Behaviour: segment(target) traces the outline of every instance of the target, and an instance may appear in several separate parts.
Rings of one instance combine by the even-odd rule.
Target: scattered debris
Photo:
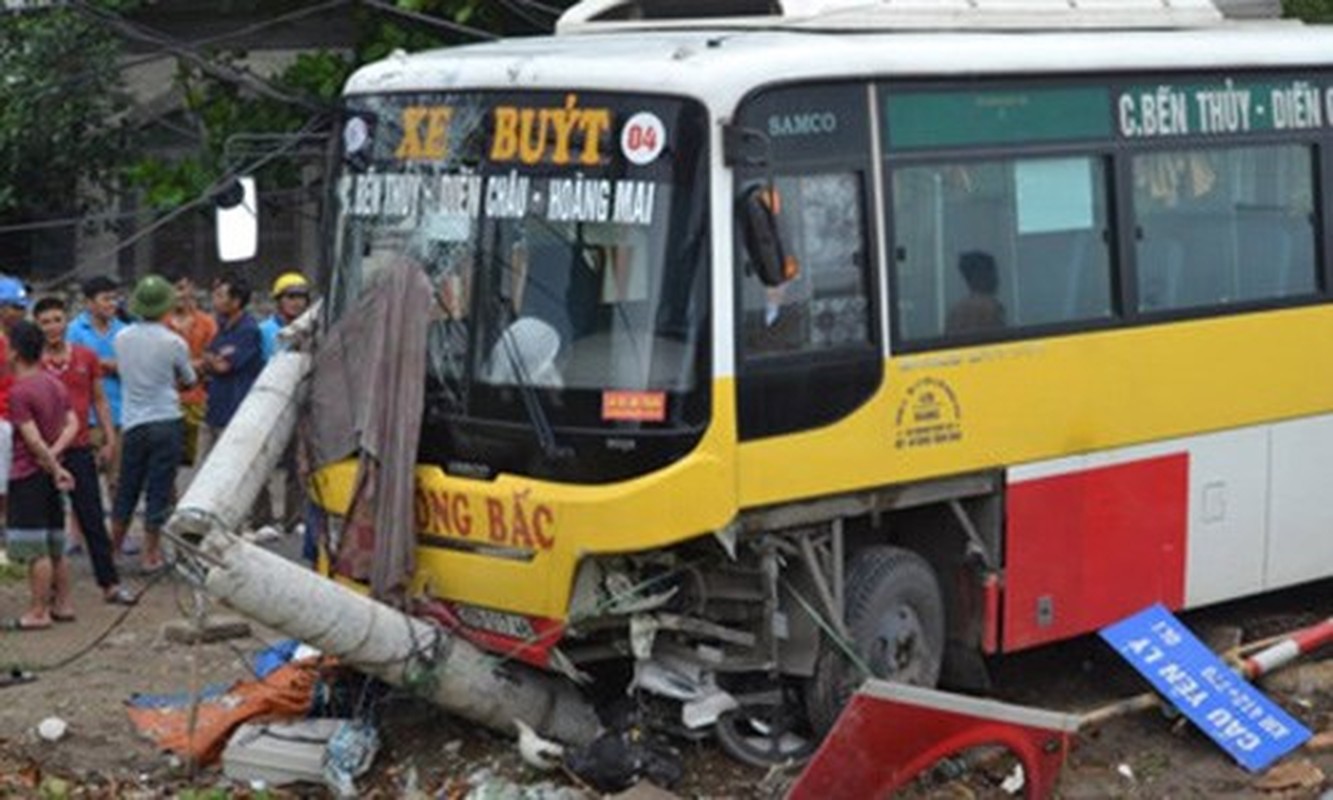
[[[1236,625],[1224,624],[1214,624],[1201,628],[1198,632],[1199,639],[1212,651],[1216,653],[1228,653],[1236,650],[1243,644],[1244,632],[1242,628]]]
[[[1333,694],[1333,659],[1327,660],[1297,665],[1280,672],[1269,674],[1260,681],[1266,690],[1296,695]]]
[[[565,767],[574,775],[600,793],[612,793],[626,790],[643,780],[668,788],[676,786],[683,774],[679,753],[665,744],[656,742],[637,726],[619,732],[608,731],[586,746],[569,752],[565,759]]]
[[[1246,658],[1242,664],[1242,674],[1249,679],[1257,678],[1291,662],[1333,641],[1333,619],[1327,619],[1319,623],[1293,632],[1275,644]]]
[[[1298,759],[1280,763],[1257,778],[1253,784],[1254,788],[1267,792],[1284,792],[1294,790],[1311,790],[1322,786],[1326,774],[1308,759]]]
[[[44,719],[38,724],[37,729],[38,735],[45,741],[54,743],[62,739],[68,731],[68,723],[64,720],[56,716],[52,716]]]
[[[607,800],[679,800],[679,796],[648,781],[642,781],[622,792],[610,796]]]
[[[379,738],[375,729],[370,723],[360,720],[344,720],[337,727],[328,742],[323,765],[324,782],[340,797],[348,798],[358,796],[354,780],[367,772],[373,762],[379,748]]]
[[[200,643],[212,643],[248,637],[251,633],[251,628],[248,622],[239,617],[224,615],[209,615],[204,618],[201,624],[196,624],[195,620],[189,619],[172,620],[164,625],[162,632],[165,639],[176,644],[189,645]]]
[[[550,781],[534,784],[520,784],[496,773],[488,768],[484,768],[469,775],[461,783],[448,786],[441,796],[465,798],[463,800],[589,800],[589,796],[584,792],[567,787],[558,786]]]
[[[338,719],[313,719],[289,722],[249,723],[241,725],[230,738],[222,754],[223,774],[231,780],[248,784],[258,781],[270,786],[283,786],[302,781],[316,783],[323,781],[325,752],[329,740],[343,721]]]
[[[35,681],[37,677],[32,673],[15,667],[0,675],[0,688],[5,688]]]
[[[232,732],[242,724],[260,717],[304,718],[309,712],[314,699],[316,685],[321,677],[321,665],[316,661],[302,661],[285,665],[263,680],[239,681],[229,687],[210,687],[197,693],[146,696],[137,694],[129,700],[127,712],[136,729],[164,750],[175,753],[200,765],[211,764],[219,758]]]
[[[548,771],[553,770],[559,766],[564,755],[565,751],[562,745],[542,738],[529,726],[521,720],[515,719],[514,724],[518,732],[518,748],[521,756],[525,763],[539,770]]]
[[[833,797],[885,797],[945,757],[982,745],[1002,745],[1018,757],[1023,768],[1024,789],[1028,798],[1049,797],[1059,775],[1070,738],[1078,728],[1080,720],[1074,715],[1046,711],[870,678],[855,692],[817,753],[793,785],[789,798],[800,800]]]
[[[1306,744],[1306,749],[1311,751],[1318,752],[1327,751],[1333,749],[1333,729],[1316,734]]]
[[[1117,772],[1128,781],[1135,782],[1136,778],[1133,768],[1128,763],[1120,763],[1117,768]]]
[[[1022,763],[1014,765],[1013,770],[1004,778],[999,787],[1006,793],[1010,795],[1015,795],[1024,789],[1026,782],[1025,774]]]

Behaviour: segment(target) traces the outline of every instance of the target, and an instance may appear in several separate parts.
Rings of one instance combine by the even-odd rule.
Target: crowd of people
[[[199,289],[189,275],[145,275],[126,296],[117,280],[99,275],[82,284],[83,309],[73,317],[66,297],[54,294],[34,299],[19,279],[0,274],[0,482],[6,558],[27,570],[31,601],[23,614],[2,621],[9,630],[40,630],[77,619],[70,592],[70,558],[85,552],[105,602],[132,606],[139,595],[121,576],[122,559],[138,555],[137,573],[147,577],[167,568],[160,538],[183,474],[200,464],[231,420],[268,359],[283,346],[277,333],[304,313],[310,301],[310,284],[298,271],[282,274],[272,286],[273,314],[261,323],[250,312],[252,288],[241,274],[227,273],[212,283],[211,314],[199,306]],[[265,492],[251,522],[272,535],[299,526],[301,484],[293,452],[283,458],[284,501],[280,518]],[[142,535],[137,542],[130,533],[142,508]]]

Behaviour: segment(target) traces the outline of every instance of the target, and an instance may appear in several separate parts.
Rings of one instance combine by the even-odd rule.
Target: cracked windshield
[[[331,305],[340,314],[378,271],[415,263],[426,270],[434,290],[436,317],[429,334],[428,389],[432,401],[457,417],[503,414],[505,389],[584,399],[542,410],[555,424],[666,423],[677,421],[685,405],[672,399],[698,386],[706,311],[706,214],[702,108],[682,101],[573,93],[473,93],[357,97],[343,131],[344,173],[338,183],[338,241]]]

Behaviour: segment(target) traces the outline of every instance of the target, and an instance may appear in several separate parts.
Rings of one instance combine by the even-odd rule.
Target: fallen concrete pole
[[[399,687],[409,688],[451,713],[513,736],[514,720],[519,718],[549,738],[576,745],[588,744],[601,730],[593,709],[571,683],[516,662],[504,663],[445,630],[409,616],[236,537],[214,533],[203,542],[206,559],[221,564],[207,569],[206,590],[259,622],[339,658],[347,664]]]
[[[339,658],[343,664],[415,692],[450,712],[509,735],[515,734],[514,720],[519,718],[544,735],[574,745],[587,744],[602,730],[593,709],[571,683],[518,663],[503,662],[436,626],[411,617],[234,536],[292,436],[297,413],[310,370],[311,358],[303,353],[279,353],[267,365],[179,503],[165,530],[194,554],[206,590],[234,609],[269,627]]]
[[[271,358],[191,482],[166,527],[167,532],[174,536],[198,541],[212,531],[236,531],[242,526],[263,486],[278,463],[293,434],[298,410],[308,386],[312,360],[310,354],[282,351]]]

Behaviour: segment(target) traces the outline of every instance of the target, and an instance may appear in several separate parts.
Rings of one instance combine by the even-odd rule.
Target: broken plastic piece
[[[946,756],[979,746],[1000,745],[1013,752],[1024,766],[1026,797],[1032,800],[1051,796],[1070,739],[1080,724],[1077,716],[1034,709],[873,679],[858,690],[803,773],[798,778],[788,797],[792,800],[819,800],[830,797],[885,797]]]

